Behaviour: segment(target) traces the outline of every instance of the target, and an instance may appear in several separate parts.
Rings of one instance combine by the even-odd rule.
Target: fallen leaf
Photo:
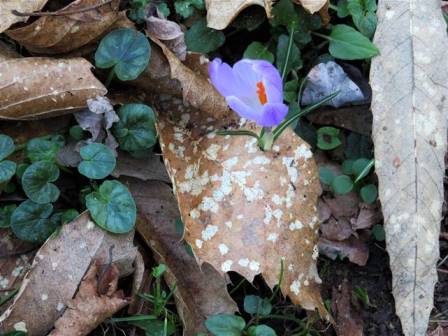
[[[448,336],[448,327],[444,327],[440,325],[432,331],[430,332],[428,332],[427,336]]]
[[[0,41],[0,62],[2,62],[9,59],[19,58],[22,56],[14,50],[11,46],[2,41]]]
[[[360,203],[360,209],[357,219],[351,221],[351,225],[353,230],[368,229],[379,223],[382,219],[381,213],[377,207]]]
[[[293,2],[294,2],[301,5],[312,14],[319,11],[320,10],[327,4],[328,0],[293,0]]]
[[[127,178],[120,180],[128,186],[139,208],[139,218],[136,229],[150,248],[154,250],[157,262],[166,264],[168,268],[165,278],[169,286],[176,285],[175,296],[179,313],[184,323],[184,335],[195,335],[200,332],[206,332],[204,321],[208,316],[223,313],[231,314],[239,309],[227,293],[226,282],[218,272],[208,264],[204,264],[199,268],[195,258],[187,253],[186,246],[182,241],[182,235],[176,231],[175,222],[180,216],[177,203],[170,187],[158,181],[151,181],[143,182],[136,179]]]
[[[45,118],[66,113],[71,110],[85,107],[87,99],[106,94],[107,90],[93,75],[90,70],[92,65],[82,58],[66,59],[36,58],[31,57],[30,58],[12,59],[0,63],[0,106],[0,119],[30,119]]]
[[[268,18],[271,19],[271,12],[273,0],[234,0],[230,1],[214,0],[205,0],[207,11],[207,24],[210,28],[218,30],[222,30],[226,28],[238,15],[241,11],[250,6],[254,5],[258,5],[264,7]]]
[[[82,336],[87,335],[101,323],[106,319],[110,317],[129,303],[129,299],[124,298],[124,294],[121,290],[117,290],[119,272],[116,266],[112,264],[104,273],[100,272],[99,262],[94,262],[81,282],[75,298],[68,303],[68,308],[65,312],[55,323],[55,329],[50,332],[49,336]],[[101,282],[105,279],[109,280],[102,284],[106,291],[102,294],[100,290]]]
[[[277,284],[282,260],[285,266],[284,278],[281,287],[283,293],[291,297],[292,301],[310,310],[318,308],[322,316],[327,316],[317,285],[321,282],[316,269],[317,249],[317,237],[319,222],[317,211],[317,198],[321,191],[316,165],[307,144],[288,129],[277,141],[273,151],[263,153],[257,146],[256,139],[245,137],[216,136],[215,130],[221,122],[211,117],[204,118],[204,113],[197,110],[187,110],[184,106],[164,101],[158,110],[158,132],[166,166],[173,181],[185,227],[185,238],[192,247],[199,263],[208,262],[221,272],[236,271],[251,280],[258,274],[262,274],[270,288]],[[249,123],[245,128],[252,128]]]
[[[0,317],[0,332],[12,331],[18,323],[26,328],[29,336],[37,336],[46,335],[53,326],[54,322],[61,316],[69,301],[73,298],[78,286],[93,259],[108,260],[111,246],[113,245],[112,256],[112,261],[118,268],[121,276],[130,275],[134,269],[132,265],[136,254],[136,249],[133,245],[133,232],[125,235],[112,235],[96,226],[90,219],[88,213],[84,213],[72,222],[63,226],[60,232],[54,237],[50,237],[37,252],[30,270],[26,275],[19,292],[15,297],[14,301]]]
[[[27,13],[41,10],[44,7],[48,0],[32,0],[34,1],[26,0],[2,0],[0,3],[0,15],[1,19],[0,24],[0,33],[4,32],[7,29],[14,24],[20,22],[25,22],[30,17],[26,16],[19,16],[14,14],[13,11],[17,11],[23,13]]]
[[[97,40],[105,33],[106,33],[118,18],[118,8],[119,0],[108,1],[100,0],[76,0],[65,7],[55,12],[54,15],[43,16],[25,26],[11,29],[5,32],[10,38],[15,40],[31,52],[39,54],[57,54],[70,52]]]
[[[359,205],[361,201],[357,193],[355,192],[350,192],[350,193],[342,195],[337,194],[332,198],[324,196],[323,200],[327,205],[330,209],[333,216],[337,218],[349,218],[356,217],[359,209]]]
[[[378,26],[374,40],[375,45],[381,50],[381,54],[372,60],[370,79],[372,88],[373,137],[375,148],[375,165],[379,183],[379,197],[381,201],[385,224],[386,244],[389,255],[392,274],[392,285],[396,309],[405,335],[425,335],[429,317],[433,306],[434,286],[437,280],[436,266],[439,256],[439,237],[442,205],[444,201],[443,180],[445,171],[444,156],[446,152],[446,106],[448,91],[448,69],[445,65],[448,54],[448,38],[446,34],[446,25],[440,9],[440,0],[429,0],[412,3],[392,0],[380,0],[378,6]],[[401,165],[394,165],[396,156],[400,159]]]
[[[339,289],[333,288],[332,295],[332,310],[334,314],[335,322],[334,326],[337,336],[363,336],[363,326],[364,324],[358,307],[353,304],[351,287],[346,280],[341,284]]]
[[[356,264],[361,266],[365,266],[367,262],[369,255],[369,250],[367,245],[362,241],[352,236],[348,239],[343,241],[332,241],[324,238],[320,238],[318,246],[319,246],[319,252],[324,255],[333,260],[338,258],[343,258],[347,257],[350,261]]]
[[[354,232],[348,220],[343,218],[339,219],[331,218],[326,222],[321,224],[320,229],[322,233],[322,237],[330,240],[337,241],[342,241],[349,238]]]

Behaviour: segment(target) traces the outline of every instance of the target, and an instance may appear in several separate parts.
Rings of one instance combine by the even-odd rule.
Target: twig
[[[95,9],[112,2],[112,0],[105,0],[104,2],[84,8],[73,10],[50,12],[20,12],[16,10],[12,10],[11,13],[14,15],[22,17],[26,17],[33,16],[31,17],[52,16],[63,16],[82,13],[85,12]]]

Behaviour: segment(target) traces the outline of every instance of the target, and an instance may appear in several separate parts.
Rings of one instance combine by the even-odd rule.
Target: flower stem
[[[292,49],[293,40],[294,34],[294,27],[291,27],[290,35],[289,36],[288,47],[284,65],[283,66],[281,77],[284,82],[286,75],[286,69],[287,71],[290,56]]]
[[[115,73],[114,68],[112,68],[109,73],[105,83],[106,88],[107,86],[108,88],[110,84],[115,75]]]
[[[262,132],[261,130],[258,142],[259,146],[263,151],[270,151],[274,142],[274,135],[273,135],[271,127],[263,127]]]

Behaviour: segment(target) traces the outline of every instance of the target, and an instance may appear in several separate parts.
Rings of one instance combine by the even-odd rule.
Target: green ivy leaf
[[[243,55],[243,58],[252,59],[258,59],[265,60],[271,63],[275,62],[274,61],[274,56],[268,49],[265,45],[259,42],[255,41],[250,44],[246,49]]]
[[[27,200],[20,204],[14,211],[11,217],[11,228],[14,233],[19,239],[32,242],[41,242],[48,238],[56,229],[60,224],[60,216],[55,215],[51,216],[53,211],[53,206],[50,204],[37,204],[30,200]]]
[[[145,35],[138,31],[128,28],[121,28],[112,31],[102,39],[95,54],[95,62],[97,67],[103,69],[112,68],[117,77],[122,81],[135,80],[145,69],[149,62],[151,50],[150,45]]]
[[[116,164],[116,160],[114,154],[110,148],[103,144],[97,143],[92,143],[84,146],[80,149],[80,155],[83,160],[79,163],[78,168],[79,173],[91,179],[102,179],[108,176],[115,168]]]
[[[205,5],[204,0],[177,0],[174,5],[176,13],[180,15],[181,17],[185,19],[193,15],[194,11],[194,9],[201,10],[205,10]]]
[[[221,31],[215,30],[207,27],[206,19],[202,19],[196,21],[185,34],[185,40],[188,50],[191,51],[203,53],[209,53],[218,49],[225,41],[225,34]]]
[[[248,331],[248,335],[251,336],[275,336],[277,335],[275,331],[273,329],[266,325],[259,325],[257,326],[253,326],[249,327]]]
[[[372,37],[375,31],[377,23],[377,18],[375,13],[376,9],[376,0],[348,0],[347,7],[353,19],[353,21],[358,30],[364,35],[369,38]]]
[[[13,213],[17,206],[13,204],[9,205],[7,205],[1,208],[0,209],[0,228],[8,228],[10,225],[12,213]]]
[[[63,145],[56,139],[52,140],[41,138],[34,138],[27,143],[26,152],[27,157],[31,162],[46,161],[52,162],[56,162],[57,155]]]
[[[14,175],[16,171],[17,166],[15,162],[7,160],[0,162],[0,183],[3,183],[9,181]]]
[[[367,59],[379,55],[379,51],[375,45],[366,37],[351,27],[343,24],[334,25],[330,35],[326,37],[330,42],[329,50],[331,55],[336,58],[347,60],[356,60]]]
[[[327,167],[320,167],[319,170],[319,175],[321,182],[327,185],[331,185],[335,176],[334,172],[330,169]]]
[[[272,310],[272,306],[268,298],[262,298],[258,296],[252,295],[247,295],[244,299],[244,310],[249,314],[255,315],[255,314],[264,316],[270,314]]]
[[[106,181],[101,184],[98,190],[91,193],[86,196],[86,205],[91,214],[92,217],[98,225],[107,231],[115,233],[124,233],[133,229],[136,219],[136,205],[129,191],[124,185],[117,181]]]
[[[68,209],[63,212],[61,216],[61,223],[63,224],[72,222],[75,219],[79,216],[79,212],[75,209]]]
[[[59,198],[60,192],[58,188],[51,182],[55,182],[59,177],[59,168],[53,163],[45,161],[40,161],[34,163],[27,168],[24,173],[21,180],[23,189],[28,198],[30,198],[34,203],[43,204],[55,202]]]
[[[323,150],[331,150],[336,148],[341,145],[341,141],[339,137],[340,130],[336,128],[332,127],[322,127],[318,129],[317,134],[317,147]]]
[[[303,65],[299,48],[295,44],[294,42],[292,43],[291,50],[288,58],[288,47],[289,37],[286,35],[280,35],[278,41],[277,45],[276,58],[276,65],[279,70],[283,73],[283,68],[286,75],[292,70],[296,70],[300,69]]]
[[[345,175],[339,175],[341,176],[336,176],[333,180],[331,184],[331,186],[334,192],[341,195],[346,194],[352,191],[353,187],[353,182],[349,176]]]
[[[375,225],[374,225],[372,229],[372,233],[377,241],[384,241],[385,239],[385,233],[383,225],[377,224]]]
[[[208,317],[205,323],[206,328],[215,336],[241,336],[246,324],[243,318],[235,315],[225,314],[219,314]]]
[[[361,188],[360,193],[362,199],[364,203],[369,204],[371,204],[375,202],[378,194],[376,186],[372,184],[368,184]]]
[[[12,138],[6,135],[2,134],[0,134],[0,161],[3,160],[14,152],[15,148],[14,142]]]
[[[151,148],[156,142],[155,115],[152,109],[146,105],[142,104],[128,104],[121,107],[118,111],[118,115],[120,119],[113,127],[113,133],[119,143],[121,149],[130,152],[135,152]]]

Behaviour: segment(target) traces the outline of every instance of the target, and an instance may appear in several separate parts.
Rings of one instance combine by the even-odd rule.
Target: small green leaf
[[[349,159],[347,160],[346,160],[342,163],[342,167],[341,167],[343,174],[348,175],[352,175],[353,173],[353,165],[355,161],[356,160]]]
[[[152,109],[146,105],[142,104],[128,104],[121,107],[118,111],[118,115],[120,119],[113,127],[113,133],[119,143],[121,149],[130,152],[135,152],[151,148],[156,142],[155,115]]]
[[[339,0],[338,3],[337,16],[340,18],[344,18],[351,14],[350,13],[348,9],[348,0]]]
[[[374,159],[368,160],[370,159],[368,159],[362,158],[355,160],[352,167],[353,173],[353,174],[356,178],[355,179],[355,184],[369,174],[370,171],[374,165]]]
[[[295,7],[291,0],[281,0],[272,8],[272,15],[273,17],[271,23],[273,27],[282,26],[287,27],[288,30],[292,29],[298,30],[300,25],[300,19],[294,7]]]
[[[95,54],[95,63],[98,68],[106,69],[113,67],[113,71],[120,80],[125,81],[136,79],[145,69],[149,62],[151,50],[148,40],[141,32],[128,28],[121,28],[112,31],[102,39]]]
[[[216,336],[241,336],[246,324],[243,318],[235,315],[225,314],[221,314],[217,315],[209,316],[205,322],[205,325],[212,334]]]
[[[0,162],[0,183],[3,183],[8,181],[15,175],[17,166],[15,162],[7,160]]]
[[[130,19],[139,24],[144,23],[145,15],[145,9],[147,5],[152,1],[150,0],[131,0],[130,3],[130,9],[128,15]]]
[[[277,46],[276,57],[276,65],[279,70],[286,75],[292,70],[296,70],[300,69],[303,65],[299,48],[292,42],[290,51],[288,51],[289,39],[288,35],[281,35],[278,40]]]
[[[92,217],[98,225],[107,231],[115,233],[124,233],[133,229],[136,219],[136,205],[129,191],[124,185],[117,181],[105,181],[100,185],[99,190],[91,193],[86,196],[86,205],[91,214]]]
[[[14,152],[15,148],[14,142],[12,138],[6,135],[2,134],[0,134],[0,161],[3,160]]]
[[[79,216],[79,212],[75,209],[68,209],[63,212],[61,216],[61,223],[63,224],[72,222],[75,219]]]
[[[7,205],[1,208],[0,209],[0,228],[8,228],[10,225],[11,218],[12,214],[16,208],[17,206],[13,204],[9,205]]]
[[[284,84],[284,98],[286,102],[290,103],[297,102],[298,98],[298,94],[299,84],[297,78],[293,80],[289,81]]]
[[[376,186],[372,184],[368,184],[361,188],[360,193],[362,199],[364,203],[369,204],[371,204],[375,202],[378,194]]]
[[[274,61],[274,55],[268,50],[267,46],[266,46],[259,42],[255,41],[250,44],[246,49],[243,55],[243,58],[252,59],[258,59],[265,60],[271,63],[275,62]]]
[[[323,150],[331,150],[336,148],[341,145],[341,141],[339,137],[340,130],[336,128],[332,127],[322,127],[318,129],[317,134],[317,147]]]
[[[27,143],[26,152],[27,157],[32,163],[40,161],[44,161],[55,162],[59,151],[62,147],[58,141],[53,141],[48,139],[40,138],[34,138]]]
[[[343,24],[334,25],[330,35],[326,37],[330,42],[329,50],[331,55],[336,58],[347,60],[358,60],[367,59],[379,55],[379,50],[369,39],[351,27]]]
[[[60,216],[52,215],[53,207],[51,204],[37,204],[30,200],[27,200],[20,204],[14,211],[11,217],[11,228],[14,233],[19,239],[32,242],[42,242],[52,234],[60,224]]]
[[[277,335],[275,331],[270,327],[266,325],[260,325],[256,326],[251,326],[248,330],[248,335],[251,336],[275,336]]]
[[[83,160],[78,166],[79,173],[91,179],[102,179],[108,176],[115,168],[116,164],[116,160],[114,154],[110,148],[103,144],[97,143],[91,143],[91,144],[84,146],[80,149],[80,155]]]
[[[335,177],[335,176],[334,172],[330,169],[326,167],[320,167],[319,170],[319,175],[321,182],[327,185],[331,185],[332,182]]]
[[[270,314],[272,310],[272,306],[268,298],[262,298],[258,296],[252,295],[246,295],[244,301],[244,310],[249,314],[256,315],[254,314],[265,316],[263,315],[268,315]]]
[[[375,13],[376,9],[376,0],[348,0],[347,7],[353,19],[353,21],[358,30],[364,35],[369,38],[371,38],[375,31],[377,22],[377,18]]]
[[[176,13],[180,15],[181,17],[185,19],[193,15],[194,13],[194,9],[201,10],[205,10],[205,5],[204,0],[177,0],[174,4]]]
[[[331,186],[333,190],[336,194],[346,194],[353,190],[353,182],[349,176],[345,175],[341,175],[334,178],[331,184]]]
[[[69,130],[69,135],[75,140],[79,141],[83,139],[84,137],[84,130],[78,125],[73,125]]]
[[[225,41],[225,34],[221,31],[215,30],[207,27],[206,19],[200,19],[195,22],[185,34],[185,40],[188,50],[191,51],[203,53],[208,53],[217,50]]]
[[[370,304],[370,302],[368,294],[366,290],[360,287],[356,287],[354,288],[353,288],[352,292],[356,298],[360,300],[364,305],[364,306],[368,307]]]
[[[152,273],[151,273],[154,278],[159,278],[166,272],[167,268],[165,264],[160,264],[152,269]]]
[[[34,203],[43,204],[55,202],[59,197],[60,193],[58,188],[53,184],[59,177],[59,168],[53,163],[45,161],[40,161],[29,166],[24,173],[21,180],[23,189],[28,198],[30,198]]]
[[[383,225],[377,224],[375,225],[374,225],[372,229],[372,233],[377,241],[384,241],[385,239],[385,233]]]

